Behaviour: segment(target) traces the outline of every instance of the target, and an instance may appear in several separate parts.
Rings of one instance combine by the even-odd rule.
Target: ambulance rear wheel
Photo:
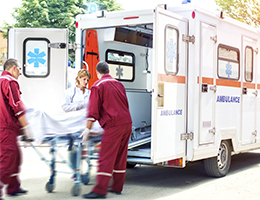
[[[220,145],[219,150],[217,157],[209,158],[204,160],[204,167],[207,174],[208,175],[214,177],[221,177],[225,176],[228,172],[231,164],[231,150],[230,143],[227,141],[222,141]]]

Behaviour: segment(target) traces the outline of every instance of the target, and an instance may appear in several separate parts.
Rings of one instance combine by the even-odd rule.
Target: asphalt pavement
[[[124,200],[171,200],[175,199],[182,200],[227,200],[260,200],[260,191],[259,187],[260,183],[260,150],[232,156],[232,161],[230,171],[227,176],[220,178],[213,178],[209,177],[205,174],[202,162],[189,163],[185,169],[169,168],[154,166],[138,165],[132,169],[127,169],[124,189],[121,196],[109,193],[108,192],[107,199]],[[27,195],[15,197],[4,196],[4,200],[55,200],[78,199],[82,199],[81,195],[75,197],[71,195],[71,188],[75,185],[71,178],[73,172],[65,165],[60,163],[56,164],[58,172],[55,181],[55,187],[53,192],[49,193],[45,190],[45,186],[50,176],[50,170],[49,165],[45,164],[31,147],[22,148],[24,159],[21,172],[21,180],[23,188],[29,190]],[[81,194],[88,193],[95,184],[95,177],[97,168],[97,164],[94,159],[92,162],[90,181],[88,185],[82,185],[82,190]],[[49,157],[49,147],[42,147],[40,150],[44,156]],[[67,151],[65,147],[60,153],[67,160]],[[81,170],[85,173],[87,165],[84,161]]]

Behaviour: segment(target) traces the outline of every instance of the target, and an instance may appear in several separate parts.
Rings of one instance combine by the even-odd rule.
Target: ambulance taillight
[[[178,158],[178,159],[169,160],[167,163],[168,165],[173,166],[180,166],[180,168],[183,164],[183,159],[182,158]]]

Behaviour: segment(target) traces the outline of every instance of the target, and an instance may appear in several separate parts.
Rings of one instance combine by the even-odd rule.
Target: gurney
[[[83,184],[87,185],[89,182],[89,173],[90,169],[88,169],[86,173],[81,174],[82,147],[84,146],[81,142],[80,136],[82,132],[86,127],[86,111],[77,111],[69,113],[63,113],[63,114],[50,117],[47,113],[40,111],[35,111],[30,108],[27,112],[27,120],[29,121],[31,130],[33,134],[35,141],[30,145],[40,157],[50,168],[51,173],[50,177],[45,186],[45,188],[48,192],[52,192],[55,187],[55,177],[57,173],[70,173],[73,177],[74,185],[71,190],[72,196],[76,196],[80,195],[81,191],[81,185]],[[103,130],[98,123],[94,123],[94,125],[91,131],[90,135],[96,135],[100,136],[99,140],[101,140]],[[75,162],[73,166],[71,159],[66,160],[58,150],[62,149],[67,148],[73,156]],[[39,148],[46,145],[50,148],[51,159],[46,159],[41,152]],[[56,163],[60,163],[65,164],[71,169],[71,172],[57,171],[56,168]],[[90,166],[89,162],[87,166]]]
[[[81,192],[81,184],[87,185],[90,181],[91,159],[98,159],[98,154],[100,147],[100,143],[102,138],[103,130],[96,122],[90,132],[89,139],[84,146],[82,145],[80,135],[86,126],[86,115],[85,111],[76,111],[58,116],[52,117],[45,113],[40,111],[29,110],[27,118],[30,123],[33,134],[34,132],[35,144],[31,143],[32,147],[44,162],[50,167],[51,173],[50,177],[45,186],[46,191],[53,192],[55,185],[55,179],[56,173],[66,173],[68,172],[57,171],[55,163],[60,163],[67,164],[72,171],[74,185],[71,189],[72,196],[78,196]],[[137,128],[133,127],[127,150],[132,150],[143,145],[150,144],[151,140],[151,126],[145,126]],[[73,151],[76,165],[73,167],[72,163],[68,161],[59,153],[59,148],[65,147]],[[48,144],[50,148],[51,159],[47,160],[35,145],[41,145]],[[87,164],[87,171],[81,174],[81,160],[85,160]],[[62,161],[57,161],[57,157],[61,160]]]

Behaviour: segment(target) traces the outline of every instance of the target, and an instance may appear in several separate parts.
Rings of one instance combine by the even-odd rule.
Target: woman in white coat
[[[81,69],[78,73],[76,79],[76,84],[74,87],[70,87],[66,92],[65,101],[62,105],[62,109],[66,112],[75,111],[83,109],[86,109],[89,99],[90,94],[90,90],[87,87],[89,81],[91,77],[91,75],[89,71],[85,69]]]
[[[76,84],[74,87],[70,87],[66,92],[64,103],[62,105],[62,109],[66,112],[76,111],[84,109],[86,110],[88,103],[90,94],[90,90],[87,87],[89,80],[91,77],[91,75],[89,71],[85,69],[81,69],[78,73],[76,79]],[[74,145],[73,147],[74,140],[71,138],[68,150],[69,150],[69,158],[71,165],[74,170],[76,170],[76,153],[74,150]],[[74,179],[76,178],[76,174],[74,174],[72,178]]]

